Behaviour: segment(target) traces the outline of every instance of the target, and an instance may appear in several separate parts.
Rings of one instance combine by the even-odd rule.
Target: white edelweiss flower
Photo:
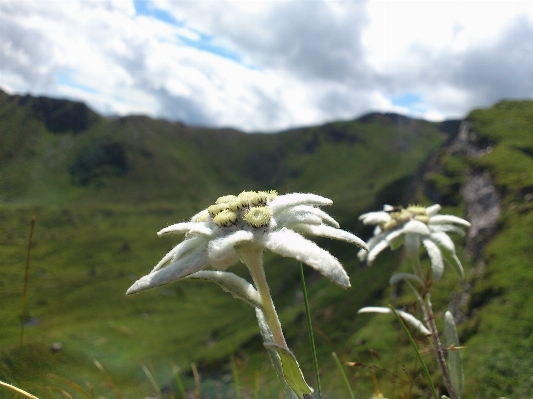
[[[158,235],[185,233],[185,239],[162,258],[150,273],[137,281],[128,289],[127,294],[132,294],[177,280],[210,266],[222,270],[238,262],[245,252],[261,251],[265,248],[282,256],[294,258],[312,267],[337,284],[345,288],[350,287],[349,277],[337,259],[328,252],[303,236],[308,235],[322,236],[342,240],[360,246],[365,252],[368,248],[364,241],[349,232],[339,229],[338,223],[318,207],[332,204],[332,200],[313,194],[294,193],[278,196],[275,191],[245,191],[238,196],[229,195],[219,198],[215,204],[193,216],[189,222],[177,223],[161,230]]]
[[[432,265],[434,280],[439,280],[442,274],[445,260],[452,265],[457,272],[462,276],[463,268],[455,252],[455,245],[447,233],[452,232],[464,236],[465,234],[462,228],[471,226],[468,221],[452,215],[437,215],[442,206],[436,204],[429,207],[417,206],[410,206],[406,208],[395,208],[385,204],[384,211],[372,212],[361,215],[358,219],[367,225],[376,225],[373,237],[367,242],[369,251],[359,251],[358,256],[361,261],[366,260],[369,265],[373,263],[378,254],[388,247],[394,250],[404,244],[408,257],[417,254],[421,242],[426,249]]]

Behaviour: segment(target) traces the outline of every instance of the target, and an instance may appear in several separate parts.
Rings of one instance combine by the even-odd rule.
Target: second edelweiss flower
[[[469,222],[456,216],[450,215],[437,215],[442,206],[437,204],[427,207],[413,205],[406,208],[395,208],[385,204],[383,211],[371,212],[362,215],[358,218],[366,225],[376,225],[373,236],[368,242],[369,251],[360,251],[358,255],[360,260],[366,260],[368,264],[372,264],[378,254],[388,247],[394,250],[404,244],[406,252],[409,257],[417,253],[421,242],[424,246],[431,261],[434,280],[439,280],[442,274],[445,260],[452,265],[459,275],[463,276],[463,268],[456,254],[455,245],[447,233],[452,232],[464,236],[465,234],[461,227],[470,227]]]

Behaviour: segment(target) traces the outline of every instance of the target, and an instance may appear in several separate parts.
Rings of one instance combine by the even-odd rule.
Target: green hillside
[[[161,386],[170,386],[171,361],[180,366],[187,389],[194,387],[189,363],[197,362],[205,395],[215,398],[217,388],[227,397],[234,397],[229,356],[233,352],[246,392],[250,393],[258,370],[263,397],[277,397],[277,383],[262,346],[253,310],[210,284],[189,281],[176,283],[129,298],[123,294],[132,281],[146,273],[176,243],[176,239],[157,238],[155,232],[169,224],[184,220],[213,202],[218,196],[248,189],[276,189],[280,192],[314,192],[335,201],[329,212],[345,228],[367,239],[372,231],[362,228],[356,217],[364,211],[381,208],[384,203],[407,203],[417,193],[421,202],[440,201],[448,212],[463,216],[467,209],[459,191],[473,173],[489,171],[501,196],[502,213],[497,226],[484,242],[471,241],[472,260],[464,262],[472,272],[464,284],[448,273],[434,302],[440,310],[450,301],[450,288],[470,287],[468,299],[460,308],[466,319],[460,326],[461,339],[466,342],[467,381],[468,397],[523,396],[530,386],[522,371],[531,369],[532,350],[530,312],[516,301],[526,302],[531,287],[531,228],[531,195],[532,111],[531,102],[504,102],[489,110],[474,111],[469,117],[477,148],[491,146],[492,152],[476,158],[448,150],[460,124],[454,121],[438,124],[391,114],[370,114],[356,120],[269,134],[245,134],[234,130],[197,128],[141,116],[102,118],[80,103],[22,96],[10,96],[0,91],[0,304],[0,378],[47,399],[55,394],[45,386],[64,388],[77,398],[69,385],[47,375],[53,372],[101,395],[112,396],[112,390],[92,360],[98,360],[127,398],[146,397],[154,392],[140,365],[151,365]],[[390,303],[388,280],[400,260],[396,253],[387,254],[370,269],[357,262],[357,247],[325,240],[319,241],[344,263],[353,284],[349,292],[336,287],[310,270],[306,270],[321,368],[326,389],[334,398],[346,395],[330,354],[333,349],[349,360],[370,364],[369,348],[377,350],[385,369],[416,369],[407,345],[397,346],[403,336],[383,317],[356,316],[359,307]],[[311,384],[313,376],[296,261],[268,254],[266,260],[267,276],[288,340]],[[22,364],[19,351],[21,302],[29,223],[34,209],[37,217],[30,268],[27,323]],[[373,381],[368,369],[353,369],[352,381],[361,398],[370,396]],[[391,377],[378,374],[382,391],[397,398],[403,390],[385,391],[392,383]],[[506,386],[496,378],[509,371],[519,382]],[[231,270],[247,278],[245,267],[239,265]],[[63,350],[50,352],[50,345],[60,341]],[[486,340],[491,343],[488,349],[479,349]],[[400,293],[397,302],[410,301]],[[470,355],[471,347],[484,355]],[[500,340],[504,332],[510,339]]]

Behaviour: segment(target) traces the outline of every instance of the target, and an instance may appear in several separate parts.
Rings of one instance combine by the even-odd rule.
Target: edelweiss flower
[[[408,256],[411,257],[418,253],[421,241],[426,249],[432,264],[433,276],[435,281],[441,278],[444,265],[443,258],[454,267],[459,274],[463,276],[463,268],[455,252],[455,245],[447,233],[452,232],[465,236],[464,232],[460,227],[470,227],[470,222],[452,215],[437,215],[442,206],[436,204],[426,208],[421,206],[410,206],[406,208],[394,208],[386,204],[383,211],[373,212],[362,214],[359,218],[365,225],[376,225],[374,236],[368,242],[369,251],[360,251],[358,256],[361,261],[366,260],[370,266],[378,254],[388,247],[394,250],[404,244]]]
[[[328,252],[302,236],[302,234],[321,236],[343,240],[359,246],[366,250],[367,246],[360,238],[344,230],[340,230],[337,222],[317,206],[332,205],[332,200],[316,195],[296,193],[278,196],[275,191],[265,192],[244,191],[238,196],[229,195],[218,198],[215,204],[193,216],[189,222],[174,224],[158,232],[159,236],[174,233],[186,233],[185,240],[172,249],[154,268],[151,273],[141,278],[128,289],[127,294],[132,294],[177,280],[210,266],[222,270],[236,263],[241,259],[249,266],[245,258],[248,254],[257,252],[262,256],[263,247],[286,257],[292,257],[312,267],[337,284],[345,288],[350,287],[349,278],[339,261]]]
[[[184,278],[197,278],[213,281],[236,297],[254,306],[265,345],[280,377],[300,399],[306,394],[311,394],[313,390],[305,381],[295,357],[288,349],[270,293],[263,268],[263,252],[265,248],[283,256],[292,257],[309,265],[337,284],[345,288],[350,287],[349,277],[337,259],[311,241],[304,238],[302,234],[321,236],[343,240],[368,249],[365,243],[353,234],[339,229],[338,223],[317,206],[331,205],[331,200],[317,195],[296,193],[278,196],[276,191],[245,191],[237,196],[229,195],[218,198],[216,203],[192,217],[190,221],[173,225],[161,230],[158,235],[173,233],[186,233],[185,240],[172,249],[154,268],[151,273],[138,280],[127,290],[128,295]],[[247,266],[254,282],[254,286],[230,272],[214,271],[201,271],[209,266],[223,270],[240,260]]]

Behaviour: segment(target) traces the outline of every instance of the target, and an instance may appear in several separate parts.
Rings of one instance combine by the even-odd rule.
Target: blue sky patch
[[[60,72],[56,73],[55,77],[58,85],[63,85],[79,89],[88,93],[98,93],[98,90],[92,88],[78,83],[73,80],[69,72],[67,71],[62,71],[64,72]]]
[[[198,32],[194,32],[199,35],[199,40],[193,40],[186,37],[180,36],[180,39],[184,45],[203,51],[206,51],[242,64],[243,63],[242,58],[237,52],[228,49],[213,43],[213,36],[205,34]]]
[[[408,92],[391,98],[392,104],[403,107],[410,108],[416,107],[418,105],[422,102],[422,96],[418,94]]]
[[[181,24],[168,12],[164,10],[159,9],[154,6],[150,0],[134,0],[134,5],[137,15],[141,15],[155,18],[163,22],[174,25],[181,26]]]

